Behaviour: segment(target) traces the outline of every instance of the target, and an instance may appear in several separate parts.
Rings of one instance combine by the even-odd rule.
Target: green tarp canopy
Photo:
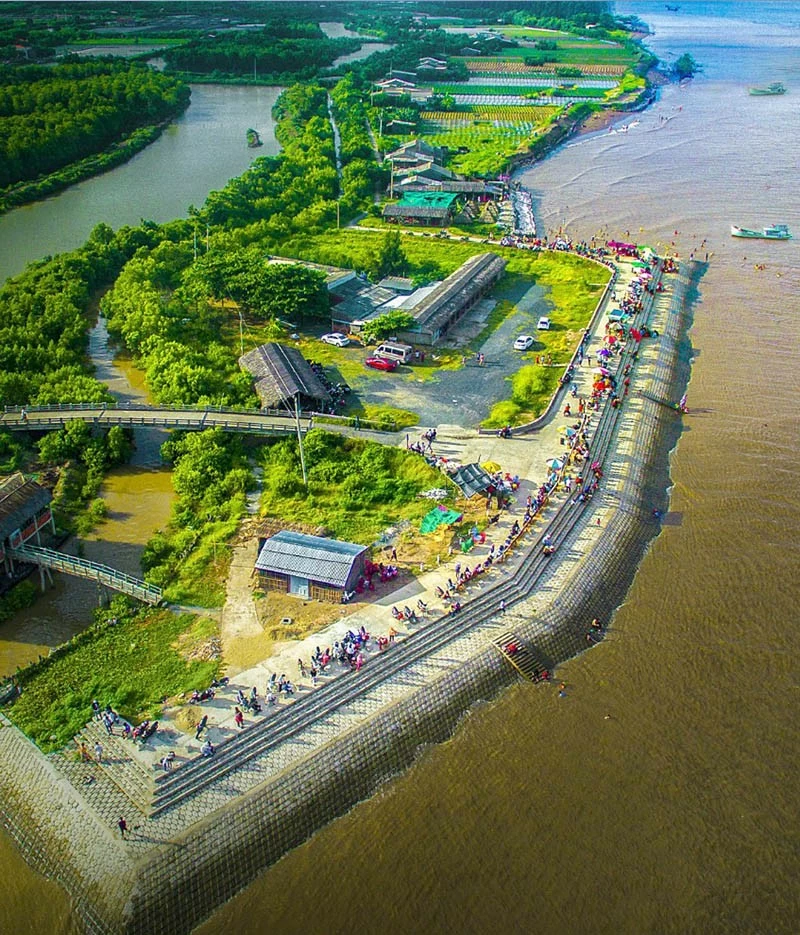
[[[457,194],[437,191],[435,192],[404,192],[399,202],[399,206],[408,207],[443,208],[449,208],[457,198]]]
[[[450,525],[459,521],[462,519],[462,513],[442,507],[436,507],[430,511],[423,517],[420,527],[420,531],[425,534],[433,532],[441,525]]]

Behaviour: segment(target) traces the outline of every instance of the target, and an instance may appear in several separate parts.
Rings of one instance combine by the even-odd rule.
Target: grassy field
[[[426,132],[426,124],[423,124],[423,134],[428,141],[438,146],[444,146],[455,152],[449,160],[449,165],[454,171],[470,176],[496,176],[510,157],[522,151],[527,151],[528,143],[540,132],[536,125],[526,122],[520,122],[512,126],[493,126],[487,123],[430,132]],[[457,151],[466,148],[466,153]]]
[[[158,717],[162,699],[207,686],[217,673],[219,662],[208,658],[210,641],[218,635],[215,620],[184,615],[177,616],[165,610],[142,609],[137,612],[125,598],[116,598],[108,610],[97,613],[97,622],[42,661],[23,670],[19,677],[23,692],[6,712],[13,722],[47,752],[58,749],[68,743],[91,717],[91,701],[96,698],[103,706],[109,704],[124,717],[135,723],[147,717]],[[118,621],[113,627],[107,623],[112,617]]]
[[[314,528],[323,523],[328,534],[337,538],[366,545],[375,541],[386,528],[407,521],[416,526],[432,505],[429,500],[416,496],[421,491],[452,486],[441,473],[428,465],[419,455],[360,439],[352,439],[315,429],[307,434],[304,448],[309,481],[307,489],[302,486],[299,473],[299,457],[296,439],[281,439],[264,445],[258,457],[264,469],[261,515]]]

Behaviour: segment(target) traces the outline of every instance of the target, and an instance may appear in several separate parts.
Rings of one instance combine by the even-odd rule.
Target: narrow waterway
[[[135,429],[135,449],[130,463],[114,469],[107,476],[100,493],[107,506],[107,518],[86,537],[68,540],[63,550],[137,576],[141,575],[140,557],[144,545],[155,531],[166,524],[174,498],[170,469],[162,464],[159,450],[168,433],[157,429]],[[53,583],[31,608],[20,612],[0,626],[0,677],[14,672],[18,666],[29,663],[81,630],[91,621],[93,611],[105,596],[96,583],[55,573]],[[115,359],[113,347],[109,347],[105,320],[100,318],[90,334],[90,353],[98,375],[120,402],[150,403],[142,373],[125,358]]]
[[[190,205],[201,206],[210,191],[222,188],[230,178],[241,174],[256,157],[278,153],[271,110],[282,89],[273,87],[193,85],[190,106],[155,142],[121,166],[73,186],[59,194],[0,216],[0,281],[22,271],[28,263],[82,245],[95,225],[103,221],[116,229],[124,225],[138,225],[142,219],[162,222],[186,215]],[[250,126],[258,131],[264,145],[258,148],[248,148],[245,133]]]

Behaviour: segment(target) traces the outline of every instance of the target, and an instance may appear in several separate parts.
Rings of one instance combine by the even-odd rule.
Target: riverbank
[[[606,620],[627,589],[641,553],[658,528],[652,517],[652,503],[663,505],[666,491],[653,488],[652,468],[665,464],[679,421],[674,411],[649,397],[669,399],[681,388],[680,337],[688,326],[681,290],[658,297],[651,322],[662,337],[642,347],[629,399],[613,421],[598,422],[593,432],[613,446],[603,463],[605,481],[587,509],[572,506],[562,495],[549,518],[568,517],[558,551],[545,567],[546,575],[533,590],[531,575],[539,574],[543,563],[535,540],[498,569],[495,583],[464,604],[463,616],[447,622],[452,634],[437,648],[423,630],[411,635],[380,662],[404,662],[390,679],[382,678],[341,708],[325,702],[348,686],[347,681],[329,686],[318,697],[327,712],[309,730],[280,737],[242,772],[230,758],[210,763],[222,783],[205,781],[158,816],[129,822],[135,831],[129,842],[113,837],[117,813],[130,815],[131,800],[101,774],[79,796],[92,805],[74,806],[80,764],[68,765],[43,757],[7,723],[0,733],[5,762],[19,764],[21,772],[0,778],[6,820],[42,870],[58,877],[74,896],[87,927],[109,932],[184,932],[286,851],[411,763],[421,745],[446,739],[472,704],[495,696],[517,676],[490,641],[508,628],[551,667],[586,647],[587,617],[602,615]],[[70,773],[68,805],[51,807],[52,793],[20,796],[19,789],[42,790],[64,780]],[[514,610],[497,618],[499,593],[513,597]],[[75,858],[67,867],[54,859],[68,839]],[[532,443],[496,440],[498,445],[514,445],[518,458]],[[79,808],[84,814],[83,822],[66,821]],[[575,510],[581,509],[580,522],[570,524]],[[184,846],[162,850],[167,841]],[[309,697],[295,711],[315,703]]]
[[[0,192],[0,215],[15,208],[32,203],[62,191],[77,183],[102,174],[127,162],[161,136],[165,129],[183,112],[187,109],[190,103],[188,98],[184,105],[172,115],[157,124],[139,128],[124,139],[100,153],[95,154],[63,168],[42,178],[15,185]]]

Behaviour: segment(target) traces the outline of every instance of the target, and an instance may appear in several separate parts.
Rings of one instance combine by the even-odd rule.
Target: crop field
[[[471,125],[477,122],[490,123],[497,126],[512,126],[524,123],[539,126],[548,122],[559,113],[560,108],[550,105],[500,105],[492,107],[483,107],[479,106],[466,108],[455,111],[441,111],[426,113],[422,115],[426,123],[445,126]]]
[[[521,151],[543,125],[527,121],[505,125],[495,125],[484,123],[440,129],[432,125],[430,131],[426,128],[424,135],[425,140],[435,145],[448,147],[453,153],[448,164],[454,171],[468,175],[494,175],[503,168],[504,161]],[[468,151],[459,154],[460,148]]]
[[[551,91],[567,91],[570,96],[581,98],[603,98],[606,89],[600,88],[573,88],[571,84],[566,87],[555,87],[551,84],[539,82],[521,86],[501,85],[479,85],[457,84],[434,85],[434,93],[442,95],[464,96],[462,95],[497,97],[497,102],[485,102],[503,104],[502,96],[514,96],[519,97],[524,95]]]
[[[541,86],[546,83],[554,85],[572,85],[583,88],[596,88],[611,89],[619,83],[618,79],[607,77],[580,77],[549,75],[543,73],[526,75],[496,75],[484,73],[478,76],[472,77],[465,82],[466,87],[481,86],[504,87],[514,87]]]
[[[528,66],[519,60],[495,59],[471,59],[466,61],[466,65],[469,72],[477,75],[486,74],[529,76],[557,78],[553,65]],[[626,70],[626,66],[621,64],[590,64],[583,63],[572,66],[579,68],[586,77],[621,77]]]
[[[557,49],[553,51],[549,50],[543,53],[555,64],[580,66],[585,63],[620,65],[630,66],[637,61],[637,55],[614,43],[609,44],[573,39],[568,41],[559,40]],[[522,59],[538,53],[534,47],[504,49],[503,59]]]

